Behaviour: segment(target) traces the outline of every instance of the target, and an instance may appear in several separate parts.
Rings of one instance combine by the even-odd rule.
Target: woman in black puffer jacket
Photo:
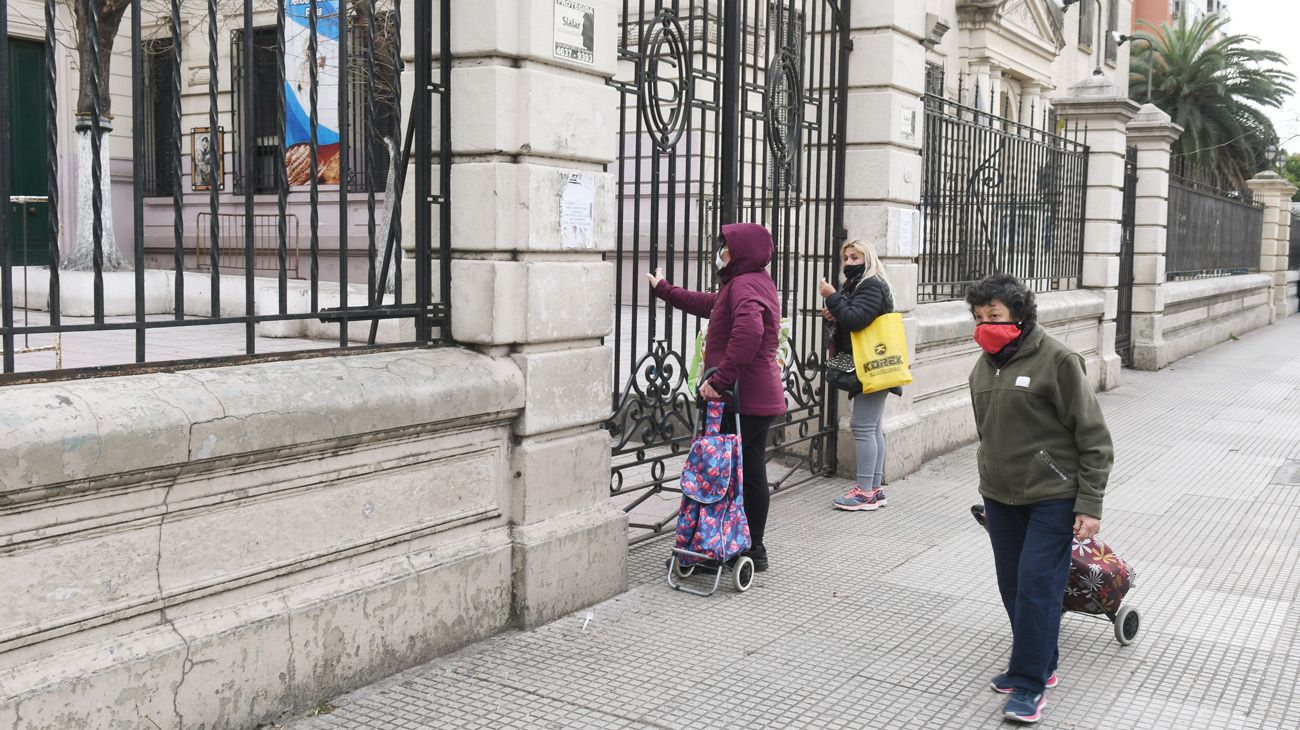
[[[820,282],[820,294],[826,298],[822,316],[831,322],[832,354],[852,352],[851,333],[869,326],[878,316],[892,312],[894,307],[891,290],[879,259],[873,247],[861,240],[853,240],[844,244],[841,251],[845,280],[838,291],[824,279]],[[851,428],[855,440],[857,483],[848,493],[834,500],[834,506],[839,509],[873,511],[888,504],[882,488],[885,442],[883,431],[883,416],[888,390],[863,395],[856,373],[838,373],[833,371],[829,374],[835,387],[848,391],[852,402]],[[897,387],[892,392],[902,392]]]

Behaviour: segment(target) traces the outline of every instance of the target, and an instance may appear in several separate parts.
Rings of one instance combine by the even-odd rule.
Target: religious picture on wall
[[[215,184],[217,190],[224,190],[223,148],[222,141],[223,130],[219,128],[214,134],[206,127],[191,129],[191,182],[193,191],[202,191],[211,190]]]
[[[312,134],[311,91],[314,66],[317,93],[315,124],[317,151],[315,162],[318,182],[324,184],[339,184],[339,158],[338,107],[340,17],[338,0],[287,0],[285,40],[285,153],[287,178],[290,185],[305,185],[311,182],[312,161],[311,138]],[[311,7],[315,2],[316,46],[312,54]]]

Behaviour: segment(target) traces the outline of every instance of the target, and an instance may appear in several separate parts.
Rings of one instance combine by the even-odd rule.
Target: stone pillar
[[[1247,182],[1257,200],[1264,205],[1261,250],[1260,272],[1272,276],[1270,324],[1292,313],[1287,304],[1288,287],[1287,276],[1291,218],[1289,201],[1296,191],[1296,187],[1275,172],[1268,171]]]
[[[1030,80],[1021,82],[1021,102],[1018,119],[1021,124],[1035,128],[1040,128],[1042,116],[1041,97],[1043,86],[1040,82]]]
[[[989,89],[988,93],[989,99],[989,112],[995,116],[1004,116],[1003,100],[1003,96],[1006,84],[1005,84],[1002,67],[994,66],[990,68],[989,79]]]
[[[1163,338],[1164,285],[1166,278],[1165,260],[1167,237],[1170,149],[1183,130],[1167,114],[1149,102],[1143,106],[1128,127],[1128,139],[1137,149],[1138,179],[1136,193],[1134,247],[1134,275],[1132,341],[1134,368],[1144,370],[1156,370],[1167,364],[1160,355]]]
[[[970,62],[970,73],[972,80],[972,97],[969,104],[972,108],[983,111],[989,111],[990,89],[991,81],[990,77],[991,67],[987,61]],[[967,103],[966,100],[958,100],[962,103]]]
[[[515,362],[525,377],[525,409],[514,425],[509,502],[514,548],[514,615],[522,626],[536,625],[626,590],[626,517],[608,501],[610,443],[600,424],[610,413],[612,352],[601,340],[613,330],[615,268],[602,257],[617,241],[614,176],[604,168],[617,160],[618,96],[606,82],[615,72],[619,5],[609,0],[583,0],[594,9],[594,53],[591,61],[557,59],[555,4],[527,0],[498,0],[486,14],[481,2],[454,2],[453,144],[457,160],[452,173],[453,335],[458,342]],[[561,231],[562,207],[585,199],[593,200],[588,231]]]
[[[1125,95],[1106,74],[1092,76],[1070,88],[1066,97],[1054,99],[1056,110],[1072,126],[1077,123],[1086,130],[1089,150],[1084,239],[1083,287],[1103,292],[1106,300],[1097,347],[1102,366],[1099,388],[1108,389],[1118,385],[1121,368],[1120,359],[1115,349],[1116,317],[1118,304],[1119,259],[1128,125],[1140,107]]]
[[[920,149],[924,119],[921,97],[924,89],[925,50],[921,42],[925,31],[925,5],[908,0],[853,3],[850,19],[853,44],[849,65],[845,201],[845,224],[848,237],[869,240],[883,259],[892,288],[897,312],[903,312],[914,357],[915,321],[909,314],[917,307],[917,247],[921,237],[919,211],[921,167]],[[919,453],[909,456],[901,438],[895,440],[886,462],[886,474],[895,477],[915,469],[920,463]],[[853,473],[853,435],[848,431],[848,401],[841,396],[839,452],[842,473]],[[903,399],[891,398],[885,427],[894,432],[916,418],[910,411],[910,394]],[[989,87],[986,75],[979,88],[987,95]]]

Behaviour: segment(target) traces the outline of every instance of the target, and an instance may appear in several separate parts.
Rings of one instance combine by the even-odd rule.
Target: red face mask
[[[1000,352],[1003,348],[1022,334],[1020,326],[1015,323],[981,323],[976,326],[973,338],[986,353],[993,354]]]

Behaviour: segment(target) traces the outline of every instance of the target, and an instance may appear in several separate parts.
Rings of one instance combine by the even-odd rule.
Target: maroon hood
[[[730,253],[730,263],[720,271],[720,277],[723,282],[729,281],[739,275],[761,271],[771,262],[774,252],[773,238],[767,229],[762,225],[750,223],[733,223],[722,226],[722,236]]]

